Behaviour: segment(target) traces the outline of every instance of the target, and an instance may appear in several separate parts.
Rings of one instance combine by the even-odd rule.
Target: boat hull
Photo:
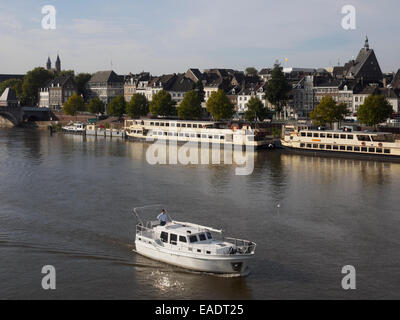
[[[244,276],[248,274],[248,260],[253,256],[249,255],[241,255],[211,256],[206,258],[199,256],[190,256],[168,250],[164,250],[153,243],[146,243],[142,241],[135,241],[136,248],[136,252],[148,258],[166,263],[183,268],[196,271],[219,274],[226,274]]]
[[[386,162],[391,162],[400,163],[400,156],[393,155],[371,154],[351,152],[335,151],[322,150],[310,149],[303,149],[294,147],[286,146],[282,142],[282,147],[285,151],[296,154],[312,156],[321,157],[331,157],[361,160],[379,161]]]

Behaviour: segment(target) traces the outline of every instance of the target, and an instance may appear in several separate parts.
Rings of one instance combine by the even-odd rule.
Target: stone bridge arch
[[[21,108],[8,108],[0,107],[0,127],[9,127],[16,126],[22,123],[23,121],[23,113]]]

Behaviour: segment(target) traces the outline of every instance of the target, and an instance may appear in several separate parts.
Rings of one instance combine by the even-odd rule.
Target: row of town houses
[[[395,112],[399,113],[400,91],[400,70],[396,73],[383,74],[373,49],[369,47],[368,38],[356,59],[350,61],[343,66],[337,66],[321,69],[297,68],[283,68],[285,75],[292,87],[287,105],[284,109],[284,117],[299,118],[306,117],[318,104],[324,96],[331,95],[338,103],[345,102],[352,114],[356,115],[358,108],[370,94],[383,94],[392,105]],[[271,77],[272,69],[266,68],[259,71],[257,75],[248,75],[243,72],[230,69],[209,69],[201,71],[195,68],[189,68],[186,73],[154,76],[147,72],[143,72],[138,74],[118,75],[113,71],[99,71],[93,74],[87,85],[87,100],[96,97],[100,98],[106,105],[117,96],[124,96],[126,101],[130,101],[133,94],[143,94],[150,102],[157,91],[164,90],[169,92],[173,100],[179,105],[187,92],[193,89],[196,83],[201,80],[205,94],[204,108],[212,93],[220,89],[224,91],[235,106],[238,116],[246,111],[248,101],[253,97],[258,97],[268,109],[273,110],[274,106],[265,99],[264,87]],[[55,77],[46,87],[39,90],[40,101],[38,106],[60,109],[65,102],[75,91],[74,83],[71,76]]]

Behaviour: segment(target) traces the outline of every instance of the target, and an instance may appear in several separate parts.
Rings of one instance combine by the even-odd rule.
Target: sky
[[[302,1],[294,0],[150,0],[68,0],[16,0],[10,1],[0,0],[0,73],[20,74],[39,66],[45,66],[48,54],[54,64],[58,52],[62,63],[62,69],[93,73],[100,70],[113,70],[120,74],[137,73],[145,70],[155,75],[184,72],[189,68],[229,68],[242,70],[250,66],[259,69],[272,66],[277,59],[285,67],[316,68],[342,64],[356,57],[367,35],[384,72],[397,71],[400,67],[400,41],[396,38],[400,25],[398,15],[400,4],[399,0],[306,0]],[[42,28],[42,9],[43,5],[53,5],[56,10],[56,30],[46,30]],[[342,9],[343,5],[352,5],[356,10],[356,30],[346,30],[342,28]]]

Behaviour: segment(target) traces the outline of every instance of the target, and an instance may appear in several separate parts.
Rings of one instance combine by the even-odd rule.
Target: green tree
[[[150,111],[153,115],[162,116],[168,116],[175,115],[176,113],[175,103],[172,99],[170,94],[164,90],[160,90],[159,92],[154,95],[151,102],[150,103]]]
[[[357,112],[357,117],[359,122],[367,125],[368,126],[375,126],[380,123],[383,122],[392,116],[394,111],[392,106],[383,95],[371,95],[366,98],[363,104],[359,108]]]
[[[96,98],[91,99],[88,105],[88,111],[93,114],[99,114],[99,113],[103,114],[105,111],[105,106],[103,101],[101,101],[98,97],[94,97]]]
[[[21,98],[22,94],[22,80],[20,79],[11,78],[13,79],[9,79],[0,83],[0,96],[1,96],[5,89],[8,87],[14,90],[15,91],[18,98]]]
[[[75,76],[75,74],[74,70],[63,70],[59,72],[55,75],[58,77],[70,76],[73,77]]]
[[[245,117],[247,121],[263,121],[267,116],[268,115],[267,110],[264,106],[261,100],[257,97],[251,97],[247,104],[247,110],[245,113]]]
[[[196,91],[192,90],[187,92],[179,106],[177,108],[178,116],[180,119],[189,120],[197,119],[201,118],[203,110],[202,111],[201,102],[198,94]]]
[[[111,101],[107,107],[107,114],[121,118],[125,112],[126,110],[126,104],[125,100],[123,96],[118,96],[111,100]]]
[[[87,94],[86,85],[89,80],[90,80],[91,76],[91,74],[85,73],[80,73],[74,77],[74,82],[77,89],[77,91],[79,95],[83,95],[84,99],[86,100],[88,95]]]
[[[271,78],[266,84],[264,88],[265,92],[265,98],[273,105],[274,105],[277,116],[282,112],[284,106],[285,106],[288,99],[288,95],[292,88],[285,76],[283,72],[283,68],[277,63],[276,63],[271,73]]]
[[[85,106],[83,98],[76,93],[73,94],[73,95],[69,97],[67,101],[64,103],[63,108],[64,113],[68,115],[74,116],[76,115],[78,111],[85,111]]]
[[[47,70],[41,67],[37,67],[26,74],[22,85],[22,95],[26,98],[27,102],[33,104],[37,104],[38,100],[38,95],[39,89],[45,87],[48,82],[53,78],[53,74]]]
[[[201,80],[200,80],[195,83],[194,82],[193,88],[197,93],[201,103],[204,102],[205,94],[204,88],[203,84]]]
[[[343,121],[345,117],[349,112],[346,103],[337,104],[334,99],[330,96],[324,96],[321,100],[317,107],[310,113],[310,117],[316,124],[320,125],[324,125],[328,123],[332,126],[333,123]]]
[[[213,92],[209,98],[206,104],[207,111],[211,114],[214,120],[230,119],[233,115],[235,113],[234,106],[229,99],[223,90],[219,89],[217,92]]]
[[[149,103],[146,97],[142,94],[137,93],[132,95],[130,102],[127,104],[126,109],[126,113],[132,118],[138,118],[142,116],[146,116],[149,112]]]
[[[257,76],[258,72],[256,68],[252,67],[247,67],[245,71],[246,75],[253,76]]]

